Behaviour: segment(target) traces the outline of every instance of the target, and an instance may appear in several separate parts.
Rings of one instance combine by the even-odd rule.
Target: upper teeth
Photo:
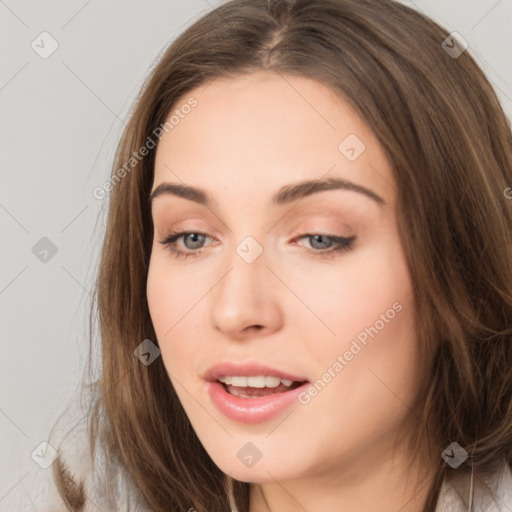
[[[282,383],[286,386],[292,386],[293,381],[272,376],[252,376],[248,377],[244,376],[223,376],[218,379],[221,383],[238,387],[246,387],[263,388],[265,387],[274,388],[278,386]]]

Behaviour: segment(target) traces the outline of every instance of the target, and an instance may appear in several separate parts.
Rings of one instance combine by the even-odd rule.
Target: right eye
[[[194,257],[202,252],[197,250],[202,248],[202,245],[206,238],[210,238],[207,234],[200,232],[190,232],[182,231],[180,232],[172,232],[167,235],[161,240],[158,242],[169,248],[169,249],[172,254],[179,258],[186,258],[190,256]],[[182,250],[177,248],[179,238],[183,238],[184,247],[192,252]],[[191,246],[187,247],[187,241],[191,242]]]

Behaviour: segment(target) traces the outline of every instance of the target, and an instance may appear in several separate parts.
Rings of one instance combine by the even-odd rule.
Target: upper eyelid
[[[347,235],[349,236],[338,235],[328,231],[318,230],[308,230],[306,229],[297,234],[292,237],[291,241],[295,242],[301,240],[320,235],[332,238],[335,242],[339,240],[354,240],[357,235]],[[175,245],[180,239],[183,244],[183,240],[187,235],[194,234],[199,234],[210,240],[217,241],[219,240],[215,237],[210,235],[200,230],[177,230],[164,236],[164,238],[173,236]],[[198,252],[207,246],[206,245],[196,250],[188,249],[185,246],[185,250],[193,252]]]

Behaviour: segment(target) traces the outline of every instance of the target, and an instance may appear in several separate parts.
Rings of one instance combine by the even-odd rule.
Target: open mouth
[[[272,376],[252,376],[248,377],[242,376],[223,376],[216,379],[221,383],[224,390],[231,395],[242,398],[254,399],[276,394],[289,392],[304,384],[307,381],[294,381]]]
[[[303,375],[291,373],[259,363],[252,362],[243,364],[226,361],[218,364],[205,373],[203,377],[208,384],[207,391],[213,404],[224,416],[239,423],[254,424],[265,422],[274,418],[298,402],[298,397],[309,385],[309,381]]]

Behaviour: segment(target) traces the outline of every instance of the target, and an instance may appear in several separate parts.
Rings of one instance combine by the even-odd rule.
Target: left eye
[[[322,258],[330,258],[341,252],[351,250],[355,241],[356,237],[354,236],[348,238],[321,234],[307,234],[296,238],[299,240],[305,238],[309,240],[313,249],[306,248],[307,252],[312,252],[313,254]],[[325,247],[327,243],[328,247]]]
[[[201,232],[173,232],[158,242],[171,249],[169,250],[177,257],[186,258],[190,256],[194,257],[200,254],[206,239],[212,238],[206,234]],[[351,249],[355,240],[355,236],[347,238],[321,234],[306,234],[298,237],[294,240],[307,239],[313,242],[311,248],[305,248],[307,251],[324,258],[332,257],[337,253]],[[182,238],[183,244],[188,251],[183,251],[177,247],[179,238]]]
[[[315,242],[311,245],[316,249],[329,249],[333,244],[334,237],[326,235],[321,235],[309,235],[301,236],[300,239],[307,238],[311,242]],[[316,246],[314,245],[318,242],[319,245]]]

